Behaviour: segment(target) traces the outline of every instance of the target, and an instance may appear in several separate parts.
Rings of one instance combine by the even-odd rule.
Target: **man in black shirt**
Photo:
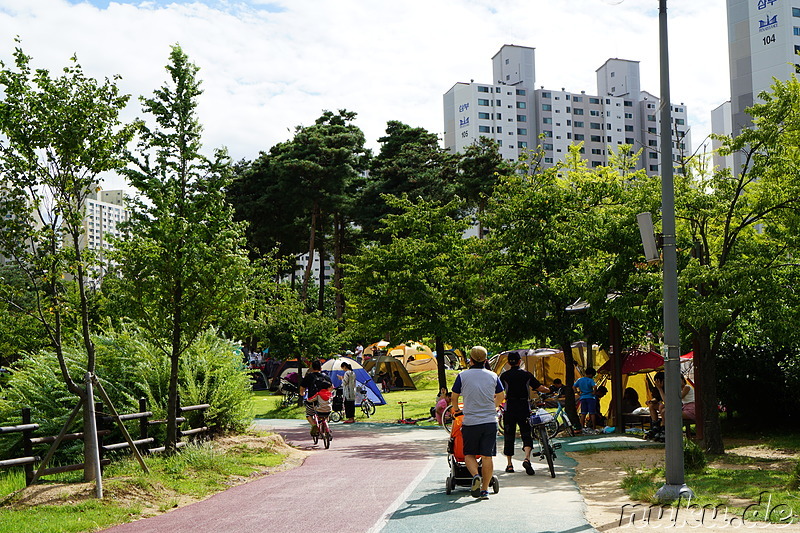
[[[533,442],[529,420],[530,412],[529,400],[530,396],[530,390],[536,390],[540,392],[549,392],[548,388],[544,386],[529,372],[520,368],[521,356],[516,352],[510,352],[508,356],[508,363],[511,368],[499,376],[505,388],[506,406],[503,420],[504,424],[504,454],[507,459],[506,472],[514,472],[512,461],[514,450],[516,427],[519,426],[525,456],[523,467],[528,475],[535,475],[530,462],[530,455],[532,450]]]
[[[304,403],[305,407],[306,417],[311,427],[311,434],[314,435],[318,433],[318,428],[314,421],[315,406],[313,402],[306,401],[321,390],[332,387],[332,383],[329,376],[321,372],[321,362],[317,360],[312,361],[310,369],[303,378],[300,384],[300,395],[305,396],[306,400]]]

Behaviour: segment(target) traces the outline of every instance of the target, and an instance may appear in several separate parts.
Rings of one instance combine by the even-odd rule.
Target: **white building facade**
[[[123,190],[108,190],[90,194],[84,204],[83,233],[81,239],[81,248],[96,251],[99,264],[92,276],[96,280],[102,279],[108,269],[109,261],[105,253],[114,247],[111,237],[119,238],[124,235],[119,226],[129,219],[129,213],[125,206],[125,195]]]
[[[552,166],[563,160],[572,144],[584,143],[582,150],[591,167],[606,165],[615,148],[626,143],[643,152],[638,165],[650,174],[659,174],[659,99],[640,89],[638,62],[620,59],[610,59],[596,71],[598,88],[598,95],[540,88],[535,90],[535,48],[505,44],[493,58],[493,83],[458,82],[443,96],[445,148],[461,152],[483,135],[499,142],[501,155],[509,161],[517,160],[524,150],[542,147],[545,166]],[[673,152],[676,163],[692,151],[687,118],[688,114],[685,105],[672,105]]]

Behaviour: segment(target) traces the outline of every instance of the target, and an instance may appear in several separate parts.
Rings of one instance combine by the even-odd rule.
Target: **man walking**
[[[534,470],[531,465],[530,458],[533,442],[529,419],[530,415],[529,399],[531,390],[542,392],[549,392],[548,388],[544,386],[529,372],[520,368],[521,356],[516,352],[510,352],[507,358],[510,369],[504,372],[499,378],[505,389],[506,408],[503,416],[504,428],[504,448],[503,452],[507,459],[506,472],[514,472],[512,461],[514,450],[516,427],[519,427],[525,456],[522,465],[528,475],[534,475]]]
[[[496,437],[497,431],[496,408],[503,400],[503,386],[496,374],[484,367],[488,352],[483,346],[474,346],[470,352],[471,367],[458,375],[452,388],[451,403],[456,414],[460,414],[459,407],[459,396],[464,396],[462,432],[466,467],[473,476],[471,491],[473,498],[488,499],[488,488],[493,475],[493,458],[496,454]],[[482,457],[482,465],[479,473],[477,455]]]

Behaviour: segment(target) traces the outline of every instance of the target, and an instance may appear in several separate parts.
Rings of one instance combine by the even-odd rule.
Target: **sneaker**
[[[522,464],[523,464],[523,467],[528,475],[535,475],[535,472],[529,460],[524,460]]]
[[[488,490],[484,490],[480,491],[480,499],[483,500],[488,500],[489,498],[489,494]]]
[[[480,476],[476,475],[473,478],[471,486],[471,495],[476,498],[480,498],[481,494],[481,489],[482,481]]]
[[[355,420],[351,419],[349,419],[342,422],[345,424],[351,424],[355,423]]]

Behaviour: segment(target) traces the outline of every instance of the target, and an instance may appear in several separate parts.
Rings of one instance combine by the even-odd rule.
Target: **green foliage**
[[[219,337],[214,330],[206,330],[187,352],[180,369],[179,388],[182,405],[209,403],[212,407],[204,413],[204,424],[216,433],[246,429],[249,420],[250,398],[250,382],[232,343]],[[169,380],[169,359],[150,342],[148,333],[132,329],[95,338],[98,354],[97,374],[119,413],[138,411],[138,398],[145,397],[156,420],[165,418]],[[40,424],[39,435],[54,435],[59,432],[76,402],[59,376],[58,361],[52,352],[42,352],[35,355],[28,355],[16,363],[0,404],[0,425],[20,423],[20,408],[31,407],[33,422]],[[65,351],[65,359],[70,370],[76,372],[85,367],[85,352],[71,345]],[[5,458],[12,449],[19,450],[19,437],[8,436],[0,439],[0,448]],[[73,460],[80,450],[68,444],[58,451],[57,461]],[[199,426],[200,412],[188,412],[190,425]],[[163,426],[153,426],[150,433],[163,441]],[[116,427],[110,427],[114,432],[110,439],[120,442],[123,438]],[[135,434],[139,431],[130,426],[129,430]]]
[[[795,491],[800,490],[800,460],[795,462],[794,467],[791,472],[789,480],[787,485],[787,489]]]
[[[687,472],[702,472],[707,465],[707,458],[702,448],[696,443],[693,440],[684,438],[683,441],[683,448],[684,466]]]

